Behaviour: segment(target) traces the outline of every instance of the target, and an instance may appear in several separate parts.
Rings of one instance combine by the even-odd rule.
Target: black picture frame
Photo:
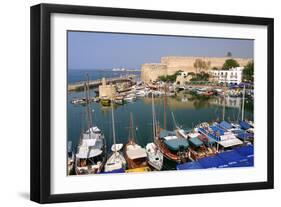
[[[234,191],[265,189],[272,189],[274,186],[274,149],[273,144],[274,128],[274,101],[274,72],[273,68],[274,58],[274,19],[268,18],[221,15],[160,11],[110,8],[82,6],[47,4],[40,4],[31,7],[31,34],[30,38],[31,46],[31,139],[30,137],[31,144],[30,159],[31,163],[30,174],[30,200],[41,203],[81,201],[111,199],[173,195],[217,192]],[[268,127],[267,136],[267,182],[258,182],[231,184],[210,185],[186,187],[177,187],[146,189],[82,193],[66,194],[50,194],[50,171],[51,167],[50,158],[50,149],[51,145],[50,141],[51,119],[51,95],[50,46],[50,33],[51,29],[50,20],[51,13],[61,13],[121,17],[145,18],[171,20],[218,23],[246,24],[251,25],[262,25],[267,26],[267,56],[268,60],[267,71],[268,76],[267,85],[267,111],[268,115],[267,120]]]

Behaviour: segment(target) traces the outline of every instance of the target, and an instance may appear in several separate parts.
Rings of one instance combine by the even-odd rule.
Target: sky
[[[106,69],[119,68],[123,67],[129,69],[140,69],[142,64],[147,63],[159,63],[162,56],[198,56],[221,57],[225,57],[228,51],[232,53],[232,57],[253,58],[253,48],[254,40],[213,38],[178,36],[149,35],[112,33],[90,32],[84,32],[68,31],[68,67],[70,70],[77,69]]]

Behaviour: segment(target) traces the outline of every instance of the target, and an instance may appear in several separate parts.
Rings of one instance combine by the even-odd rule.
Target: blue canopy
[[[217,156],[209,156],[211,157],[206,157],[198,160],[199,164],[205,168],[221,168],[228,167],[227,163],[224,160]]]
[[[248,157],[253,157],[254,155],[254,149],[253,145],[246,145],[248,146],[243,146],[235,149],[238,153],[244,156],[250,158]]]
[[[254,134],[253,133],[243,132],[245,133],[240,133],[236,136],[239,138],[245,140],[245,139],[249,139],[254,138]]]
[[[181,148],[184,150],[188,148],[189,146],[188,141],[186,139],[180,138],[176,138],[178,139],[165,140],[164,142],[167,147],[171,150],[173,151],[177,151],[181,150]]]
[[[220,141],[220,138],[217,136],[213,134],[208,133],[204,128],[199,128],[198,131],[203,134],[207,136],[209,140],[209,141],[212,145],[215,141]]]
[[[247,161],[247,157],[243,156],[234,150],[229,150],[231,151],[226,151],[218,154],[218,156],[224,160],[229,165],[235,164],[239,162]]]
[[[245,133],[245,131],[241,129],[234,129],[236,130],[232,130],[232,133],[236,134]]]
[[[209,127],[216,133],[218,132],[220,135],[224,135],[224,130],[218,127],[213,125],[214,126]]]
[[[228,130],[232,128],[232,125],[229,123],[225,121],[223,121],[219,124],[220,126],[221,127]]]
[[[240,121],[239,124],[240,125],[242,129],[246,130],[250,128],[252,128],[250,124],[244,121]]]
[[[199,139],[196,137],[192,138],[189,139],[189,140],[192,145],[196,147],[198,147],[204,144],[203,143],[200,139]]]
[[[179,170],[186,170],[199,169],[203,169],[203,168],[200,164],[200,163],[196,161],[194,162],[189,162],[181,164],[177,164],[176,169]]]

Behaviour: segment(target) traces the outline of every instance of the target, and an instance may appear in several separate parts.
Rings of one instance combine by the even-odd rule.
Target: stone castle
[[[158,77],[162,75],[171,75],[175,73],[176,71],[181,70],[185,72],[196,72],[196,68],[194,67],[194,63],[196,59],[200,59],[206,62],[210,61],[211,64],[209,70],[210,70],[214,67],[221,68],[226,60],[230,58],[228,57],[202,57],[180,56],[168,56],[166,57],[162,57],[160,63],[146,63],[141,66],[141,77],[142,81],[147,82],[153,81],[157,80]],[[248,62],[253,60],[250,58],[231,58],[234,59],[238,62],[240,66],[245,66]]]

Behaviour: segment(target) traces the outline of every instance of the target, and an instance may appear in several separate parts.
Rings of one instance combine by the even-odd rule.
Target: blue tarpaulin
[[[250,158],[248,157],[253,157],[254,155],[254,150],[253,145],[249,145],[247,146],[243,146],[235,149],[238,153],[244,156]]]
[[[232,125],[229,123],[225,121],[223,121],[219,124],[220,126],[221,127],[225,129],[228,130],[232,128]]]
[[[177,170],[186,170],[199,169],[203,169],[203,168],[200,164],[200,163],[196,161],[194,162],[189,162],[182,164],[178,164],[176,167]]]
[[[219,156],[221,158],[229,165],[235,164],[239,162],[247,161],[247,157],[244,156],[240,154],[234,150],[229,150],[231,151],[226,151],[218,154],[217,156]]]
[[[206,157],[198,160],[199,164],[205,168],[221,168],[228,167],[227,163],[224,160],[217,156],[209,156],[211,157]]]
[[[246,130],[250,128],[252,128],[250,124],[244,121],[240,121],[239,124],[240,125],[242,129]]]

